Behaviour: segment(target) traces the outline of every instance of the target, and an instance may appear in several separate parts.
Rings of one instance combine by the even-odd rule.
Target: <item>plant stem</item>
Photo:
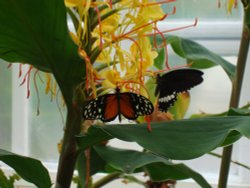
[[[231,98],[230,103],[230,107],[238,108],[239,104],[241,90],[244,73],[249,47],[250,37],[249,29],[246,20],[246,11],[248,10],[245,10],[244,15],[243,27],[240,45],[238,56],[236,71],[235,79],[233,81]],[[227,186],[228,174],[229,174],[231,158],[233,147],[233,145],[232,145],[225,147],[223,150],[222,159],[221,163],[219,180],[218,185],[219,188],[226,188]]]
[[[76,161],[77,155],[76,139],[75,136],[76,135],[80,132],[81,118],[80,111],[77,107],[72,105],[72,107],[68,109],[66,125],[65,132],[64,131],[63,145],[59,161],[57,178],[55,187],[58,188],[69,188],[71,183]]]
[[[98,188],[118,178],[119,178],[122,173],[120,172],[116,172],[112,173],[106,176],[99,180],[95,183],[93,184],[93,188]]]
[[[250,170],[250,167],[244,164],[237,161],[231,160],[231,163],[233,163],[244,168],[248,170]],[[218,154],[213,152],[209,152],[208,154],[209,154],[216,157],[221,158],[222,158],[222,156]]]

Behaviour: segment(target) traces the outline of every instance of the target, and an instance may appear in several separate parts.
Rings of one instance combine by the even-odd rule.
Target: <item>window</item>
[[[0,70],[1,74],[0,83],[1,92],[0,103],[0,143],[2,148],[5,148],[9,150],[11,149],[11,127],[12,119],[11,115],[12,105],[11,93],[12,93],[11,81],[12,81],[10,72],[7,67],[7,64],[2,61],[0,61]]]
[[[38,84],[39,92],[39,98],[34,86],[33,80],[33,76],[31,76],[30,86],[31,88],[31,95],[27,100],[27,83],[25,83],[21,86],[19,86],[22,81],[22,78],[18,78],[19,70],[19,65],[13,65],[10,74],[12,71],[12,81],[13,89],[12,96],[13,106],[12,117],[13,121],[12,126],[12,149],[16,152],[21,154],[28,155],[41,160],[45,162],[57,162],[59,156],[57,149],[57,145],[60,141],[63,135],[63,117],[66,109],[59,110],[56,99],[51,100],[51,96],[49,94],[45,94],[45,85],[44,81],[37,79],[36,83]],[[27,72],[27,67],[23,67],[23,74],[25,74],[25,68]],[[37,111],[38,107],[40,112],[37,116]],[[40,100],[40,103],[37,101]]]

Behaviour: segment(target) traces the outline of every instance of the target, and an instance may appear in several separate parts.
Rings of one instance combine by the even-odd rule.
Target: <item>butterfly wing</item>
[[[137,119],[138,116],[149,115],[153,112],[154,108],[153,109],[153,105],[150,100],[149,100],[145,97],[141,95],[135,94],[136,93],[124,92],[126,93],[121,93],[120,98],[120,113],[125,117],[130,120],[133,120]]]
[[[104,122],[106,122],[114,120],[118,114],[118,103],[116,94],[107,94],[96,98],[97,99],[90,100],[88,104],[84,107],[83,114],[83,118],[89,120],[94,120],[99,119],[103,121]]]
[[[153,106],[151,102],[145,97],[137,94],[128,92],[122,93],[121,94],[119,89],[118,88],[115,94],[109,94],[103,95],[92,100],[84,107],[83,113],[83,117],[84,119],[93,120],[99,119],[103,121],[104,122],[108,122],[114,120],[119,114],[119,120],[121,120],[121,114],[126,118],[130,120],[135,120],[138,116],[147,115],[151,114],[153,111]]]
[[[155,92],[155,96],[159,95],[158,104],[159,110],[165,112],[167,111],[169,107],[173,105],[177,98],[178,93],[186,91],[199,84],[203,81],[202,74],[203,76],[203,72],[195,69],[176,69],[178,70],[174,70],[167,73],[162,76],[158,75],[157,80],[157,84]]]

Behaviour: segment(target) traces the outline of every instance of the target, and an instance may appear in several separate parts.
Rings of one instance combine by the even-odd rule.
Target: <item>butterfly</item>
[[[189,69],[185,68],[187,69],[178,69],[170,71],[165,74],[161,76],[158,73],[157,78],[157,85],[155,91],[155,96],[159,96],[158,99],[158,107],[159,111],[166,112],[168,111],[169,107],[173,105],[177,98],[178,93],[185,92],[195,86],[199,84],[203,81],[203,77],[202,79],[203,72],[199,70],[193,69]]]
[[[145,97],[141,95],[129,92],[125,92],[121,93],[119,88],[117,87],[115,93],[111,94],[106,94],[89,101],[87,105],[84,107],[83,112],[83,117],[84,119],[93,120],[99,119],[104,122],[108,122],[113,120],[118,116],[120,123],[121,121],[121,115],[130,120],[134,120],[138,118],[138,116],[150,115],[153,111],[154,109],[153,105],[150,100]]]

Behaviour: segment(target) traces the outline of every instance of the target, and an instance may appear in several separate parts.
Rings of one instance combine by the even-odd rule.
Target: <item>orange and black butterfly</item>
[[[169,108],[173,105],[177,98],[178,93],[185,92],[192,88],[193,87],[199,84],[203,81],[202,74],[203,76],[203,72],[199,70],[186,68],[184,69],[178,69],[170,71],[161,76],[159,74],[157,77],[157,84],[155,92],[155,96],[158,96],[158,109],[163,112],[167,112]]]
[[[150,115],[153,111],[154,109],[153,105],[150,100],[145,97],[141,95],[129,92],[125,92],[121,93],[119,88],[117,87],[115,93],[111,94],[106,94],[89,101],[87,105],[84,107],[83,112],[83,118],[87,120],[94,120],[99,119],[104,122],[108,122],[113,120],[118,116],[119,121],[121,121],[122,117],[123,116],[128,119],[130,120],[134,120],[138,118],[138,116]]]

